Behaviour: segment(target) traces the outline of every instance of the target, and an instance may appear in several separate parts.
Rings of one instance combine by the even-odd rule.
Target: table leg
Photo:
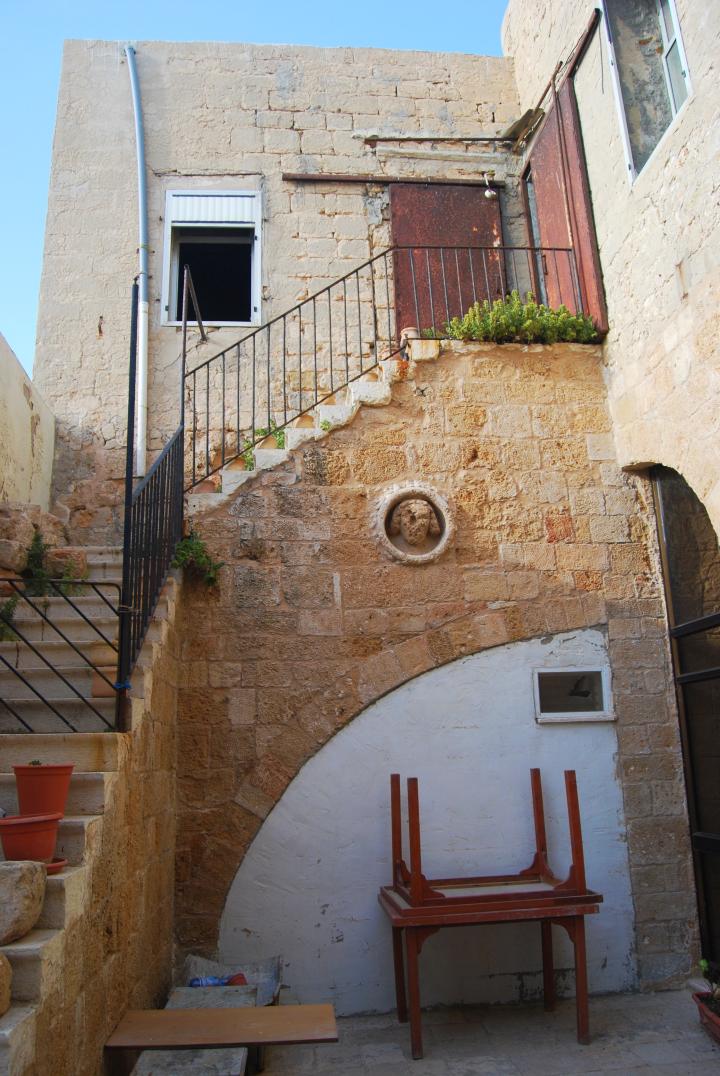
[[[543,974],[544,1006],[545,1011],[553,1011],[555,1006],[555,991],[552,937],[552,928],[550,920],[542,920],[541,926]]]
[[[393,927],[392,931],[396,1000],[398,1018],[399,1022],[407,1022],[408,1017],[405,984],[402,929]]]
[[[587,970],[585,934],[585,925],[583,916],[579,916],[574,919],[573,928],[573,936],[575,959],[576,996],[577,1038],[579,1043],[586,1044],[590,1043],[589,1028]]]
[[[405,928],[405,934],[407,965],[410,1025],[411,1035],[411,1050],[413,1059],[419,1059],[423,1058],[418,962],[419,950],[419,940],[418,931],[412,928]]]

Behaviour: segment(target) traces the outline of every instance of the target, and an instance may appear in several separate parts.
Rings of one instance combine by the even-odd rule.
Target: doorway
[[[703,955],[711,961],[720,962],[720,549],[717,536],[703,505],[680,474],[660,466],[651,472],[658,524],[679,715]]]

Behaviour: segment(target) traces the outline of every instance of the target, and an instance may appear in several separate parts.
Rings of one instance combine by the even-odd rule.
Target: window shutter
[[[533,184],[540,244],[544,247],[574,247],[584,309],[593,318],[600,332],[607,332],[607,313],[579,118],[573,80],[568,76],[557,93],[557,107],[553,104],[548,110],[545,121],[532,146],[528,161]],[[546,281],[549,305],[557,305],[574,293],[568,282],[562,282],[562,268],[559,274],[550,270]]]

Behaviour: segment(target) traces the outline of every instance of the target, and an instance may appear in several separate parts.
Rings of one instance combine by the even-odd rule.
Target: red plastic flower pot
[[[703,993],[694,993],[692,996],[698,1008],[699,1017],[702,1025],[706,1031],[714,1040],[720,1044],[720,1016],[714,1012],[708,1007],[707,1002],[710,995]]]
[[[22,815],[0,818],[0,834],[5,860],[32,860],[48,863],[53,859],[59,823],[62,817],[62,813],[56,812],[50,814],[30,816]]]
[[[19,810],[20,815],[38,815],[59,812],[64,814],[74,764],[49,764],[31,765],[13,765],[16,782]]]

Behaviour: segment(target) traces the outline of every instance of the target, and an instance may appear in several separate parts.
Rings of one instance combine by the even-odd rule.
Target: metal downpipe
[[[138,248],[139,262],[138,282],[139,286],[139,297],[137,331],[137,366],[136,385],[137,421],[135,436],[135,469],[137,477],[146,474],[147,433],[148,341],[149,301],[148,272],[149,250],[144,128],[139,83],[136,66],[134,47],[127,45],[124,50],[128,65],[134,114],[137,159],[139,238]]]

